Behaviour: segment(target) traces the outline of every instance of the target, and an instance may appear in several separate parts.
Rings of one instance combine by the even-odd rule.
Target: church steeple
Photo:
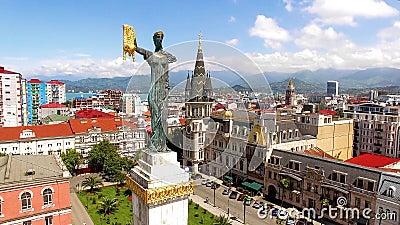
[[[199,37],[199,42],[197,54],[195,66],[194,73],[194,77],[203,76],[207,75],[205,70],[203,57],[202,48],[202,42],[201,44],[202,39],[202,35],[200,32]]]
[[[291,78],[288,83],[288,85],[285,92],[285,104],[288,105],[296,105],[295,96],[295,88],[293,82],[293,81]]]

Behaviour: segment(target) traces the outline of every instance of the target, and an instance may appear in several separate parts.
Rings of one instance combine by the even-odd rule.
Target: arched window
[[[53,203],[52,200],[53,191],[49,188],[45,189],[42,193],[43,197],[43,203],[44,205],[48,205]]]
[[[32,194],[29,192],[25,191],[20,197],[22,210],[27,210],[32,208],[32,203],[31,198],[32,200]]]
[[[391,186],[390,186],[387,191],[387,196],[390,197],[394,197],[395,193],[395,189],[396,191],[395,187]]]

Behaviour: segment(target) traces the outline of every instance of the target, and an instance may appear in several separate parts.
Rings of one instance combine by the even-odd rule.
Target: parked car
[[[253,201],[253,199],[251,198],[249,198],[245,200],[245,204],[246,206],[250,206]]]
[[[273,216],[277,216],[279,211],[279,209],[277,208],[273,208],[271,211],[271,215]]]
[[[212,181],[208,181],[206,184],[206,187],[210,187],[214,184],[213,183]]]
[[[260,204],[260,201],[256,201],[253,205],[252,207],[256,209],[258,209],[263,206]]]
[[[224,195],[228,195],[230,193],[230,189],[229,188],[225,188],[222,193]]]
[[[229,196],[230,199],[236,199],[236,198],[238,194],[238,192],[234,191],[233,190]]]
[[[286,225],[295,225],[296,221],[296,218],[292,217],[288,217],[287,222],[286,220]]]
[[[260,215],[264,215],[268,213],[268,209],[266,208],[262,208],[260,212]]]
[[[278,211],[278,217],[281,219],[286,220],[288,216],[288,211],[286,210],[282,210],[282,209]]]
[[[241,193],[237,199],[239,201],[243,201],[244,199],[245,194],[242,193],[242,195]]]
[[[201,183],[203,185],[205,185],[211,180],[207,179],[203,179]]]
[[[197,173],[197,174],[192,175],[191,178],[194,180],[203,178],[202,177],[202,175]]]

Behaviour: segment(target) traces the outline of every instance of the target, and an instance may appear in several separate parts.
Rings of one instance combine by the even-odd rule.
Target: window
[[[375,182],[369,181],[367,186],[367,190],[370,191],[374,191],[374,183]]]
[[[24,220],[23,225],[32,225],[31,221],[25,221]]]
[[[387,196],[390,197],[394,197],[395,189],[394,187],[389,187],[387,192]]]
[[[361,199],[356,197],[355,200],[355,206],[356,208],[360,208],[361,206]]]
[[[3,214],[2,211],[2,207],[3,201],[2,197],[0,197],[0,216],[4,215]]]
[[[50,217],[45,217],[45,225],[52,225],[53,223],[52,224],[53,218],[52,216],[48,216]]]
[[[42,194],[43,194],[43,201],[44,203],[42,204],[47,205],[52,204],[52,197],[53,191],[49,188],[48,188],[44,190]]]
[[[31,200],[32,196],[31,193],[27,192],[24,192],[21,196],[21,198],[20,196],[21,202],[22,210],[27,210],[32,208],[32,204]],[[29,223],[30,225],[30,221],[28,221]],[[25,222],[24,223],[25,225]]]
[[[367,201],[365,201],[365,208],[370,208],[371,204],[371,202]]]

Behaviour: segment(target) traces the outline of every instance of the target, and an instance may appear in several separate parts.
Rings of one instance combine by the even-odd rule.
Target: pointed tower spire
[[[199,42],[198,49],[195,66],[194,73],[194,77],[204,76],[206,75],[205,70],[203,57],[202,48],[202,35],[200,32],[199,37]]]

